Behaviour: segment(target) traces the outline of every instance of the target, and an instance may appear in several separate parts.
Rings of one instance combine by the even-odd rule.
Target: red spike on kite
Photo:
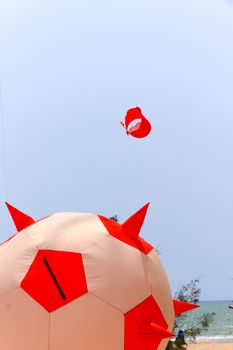
[[[143,138],[147,136],[150,133],[151,129],[151,125],[149,121],[142,115],[141,110],[139,107],[135,107],[128,110],[126,115],[125,118],[125,122],[121,121],[121,124],[126,130],[127,135],[130,135],[136,138]],[[129,128],[129,125],[134,121],[138,121],[135,125]]]
[[[24,229],[34,223],[35,221],[29,216],[20,211],[8,203],[6,202],[7,207],[13,220],[18,232]]]
[[[174,312],[175,310],[175,315],[179,315],[183,313],[199,307],[199,305],[187,303],[188,302],[184,302],[177,300],[173,300]]]
[[[167,328],[162,327],[156,323],[155,322],[151,322],[148,321],[144,322],[141,328],[141,332],[144,334],[158,336],[162,338],[169,338],[175,336],[175,334],[166,329]]]
[[[133,238],[137,238],[139,236],[141,228],[144,222],[145,217],[150,203],[148,203],[144,206],[129,218],[121,225],[122,231],[129,236]]]

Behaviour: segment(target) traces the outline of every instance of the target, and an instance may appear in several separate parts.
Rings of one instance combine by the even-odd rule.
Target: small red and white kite
[[[151,124],[141,112],[141,110],[139,107],[135,107],[128,110],[126,114],[125,119],[124,121],[121,121],[121,125],[125,128],[127,136],[128,135],[130,135],[136,138],[143,138],[147,136],[150,133],[151,129]],[[136,124],[132,126],[129,125],[133,122],[134,122],[135,120]]]

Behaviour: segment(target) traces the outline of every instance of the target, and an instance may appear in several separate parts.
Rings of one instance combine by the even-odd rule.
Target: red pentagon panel
[[[114,236],[114,237],[123,242],[137,249],[146,254],[147,254],[154,248],[142,238],[138,236],[134,238],[130,237],[123,232],[120,224],[114,221],[100,215],[98,216],[106,228],[110,235]]]
[[[28,272],[21,283],[21,287],[36,301],[49,312],[51,312],[61,307],[84,294],[87,293],[87,287],[84,269],[81,254],[70,252],[47,250],[40,250],[34,260]]]
[[[156,350],[158,347],[162,339],[166,337],[162,334],[166,332],[168,326],[159,307],[156,302],[152,296],[150,296],[145,300],[141,303],[132,309],[127,312],[124,316],[125,320],[125,340],[124,338],[125,345],[124,350],[142,350],[140,349],[149,350]],[[157,328],[161,328],[158,333],[149,330],[148,324],[153,323],[157,325]]]

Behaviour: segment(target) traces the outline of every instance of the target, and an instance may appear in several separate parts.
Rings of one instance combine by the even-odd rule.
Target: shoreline
[[[187,348],[187,350],[233,350],[233,343],[223,343],[225,342],[218,343],[214,343],[206,341],[207,342],[203,341],[198,343],[193,344],[189,344]]]

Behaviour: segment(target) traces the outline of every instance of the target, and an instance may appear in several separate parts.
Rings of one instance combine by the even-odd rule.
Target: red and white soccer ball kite
[[[18,231],[15,235],[0,246],[0,348],[4,350],[146,350],[164,349],[173,329],[174,315],[192,309],[192,305],[172,300],[168,281],[157,254],[153,247],[140,237],[139,233],[147,211],[148,203],[124,223],[119,224],[102,216],[92,214],[70,213],[57,213],[36,222],[30,217],[8,204],[8,208]]]

